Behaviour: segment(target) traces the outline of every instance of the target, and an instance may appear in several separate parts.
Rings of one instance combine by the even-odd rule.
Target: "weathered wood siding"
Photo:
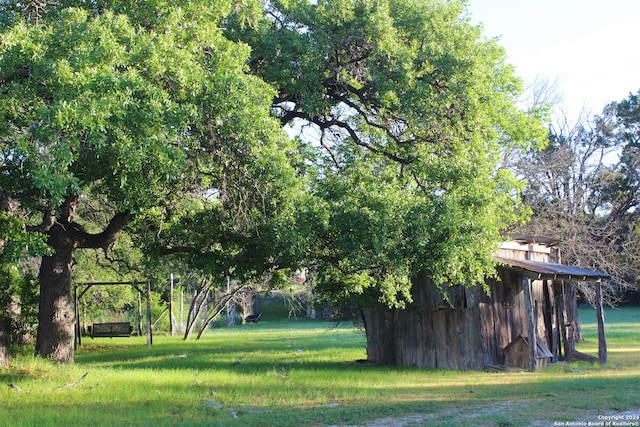
[[[499,267],[498,272],[500,280],[492,280],[487,281],[490,291],[490,295],[484,294],[480,301],[480,311],[482,328],[483,360],[485,365],[501,365],[505,363],[504,348],[520,335],[528,336],[527,310],[525,302],[522,275],[512,270]],[[531,291],[532,295],[533,315],[536,334],[549,349],[554,348],[557,355],[557,347],[554,343],[553,338],[558,336],[557,322],[555,314],[555,299],[547,281],[533,280]]]
[[[414,280],[413,289],[414,303],[404,310],[388,310],[383,307],[363,310],[367,337],[368,360],[374,363],[436,368],[467,369],[482,369],[482,354],[481,327],[479,305],[479,289],[449,288],[451,302],[456,305],[452,308],[441,296],[439,290],[426,275],[422,275]]]
[[[480,307],[482,330],[483,354],[483,361],[485,365],[501,365],[505,363],[503,349],[520,334],[526,335],[526,322],[523,289],[519,276],[510,270],[500,269],[499,274],[500,280],[491,279],[487,282],[491,295],[484,295],[480,302]]]
[[[517,259],[545,262],[559,262],[559,257],[557,248],[551,247],[544,245],[532,243],[516,242],[506,242],[500,246],[496,254],[499,257],[519,260]]]
[[[548,360],[551,356],[549,349],[537,339],[534,361],[531,360],[531,353],[530,342],[527,337],[519,336],[505,348],[505,364],[509,367],[517,367],[534,371],[545,367]]]
[[[505,349],[505,365],[511,367],[519,367],[525,369],[531,369],[530,350],[526,341],[520,337],[511,342]]]
[[[520,272],[504,267],[498,267],[499,280],[488,279],[489,296],[480,288],[453,287],[440,289],[431,281],[427,274],[421,274],[413,280],[412,294],[414,301],[406,310],[390,310],[383,306],[362,310],[367,337],[368,360],[373,363],[438,368],[465,369],[481,369],[485,366],[506,364],[504,348],[520,336],[527,336],[529,332],[523,284],[527,282]],[[531,284],[531,294],[534,328],[538,340],[546,346],[553,355],[552,361],[560,360],[562,344],[567,340],[563,325],[567,323],[564,319],[566,315],[562,295],[563,288],[549,281],[533,280]],[[522,259],[545,262],[558,262],[559,256],[556,248],[538,244],[511,242],[501,248],[497,255],[505,258]],[[447,292],[448,298],[443,298],[442,291]]]

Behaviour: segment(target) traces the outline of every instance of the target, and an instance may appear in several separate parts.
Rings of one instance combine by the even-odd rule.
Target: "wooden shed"
[[[604,273],[561,264],[557,240],[536,236],[515,236],[514,240],[504,243],[498,251],[495,258],[499,262],[498,273],[501,280],[494,280],[487,282],[492,292],[481,303],[485,364],[509,364],[505,357],[504,348],[519,335],[533,337],[529,346],[531,364],[536,358],[536,343],[541,343],[552,353],[548,361],[555,362],[564,358],[571,359],[576,353],[572,337],[575,320],[568,315],[568,307],[574,302],[569,299],[575,297],[575,282],[584,281],[592,283],[596,290],[598,315],[599,349],[598,360],[602,363],[607,363],[603,308],[601,292],[603,280],[609,280],[610,276]]]
[[[574,324],[567,315],[568,297],[576,281],[589,281],[595,286],[598,301],[599,361],[606,364],[606,347],[601,292],[602,281],[610,278],[608,274],[560,264],[558,241],[536,236],[517,236],[512,240],[504,243],[495,255],[499,279],[487,280],[488,295],[479,287],[467,288],[460,286],[444,288],[448,296],[443,299],[443,290],[432,282],[426,273],[414,278],[412,290],[413,302],[406,310],[390,310],[383,307],[362,309],[367,337],[368,360],[374,363],[457,369],[482,369],[486,367],[507,366],[512,361],[507,359],[505,350],[520,337],[526,337],[528,363],[517,363],[534,371],[547,362],[555,362],[576,354],[570,332]]]

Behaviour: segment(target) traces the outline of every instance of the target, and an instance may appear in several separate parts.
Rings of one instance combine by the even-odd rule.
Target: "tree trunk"
[[[49,245],[54,249],[55,253],[50,256],[43,257],[40,269],[40,292],[37,337],[36,342],[36,355],[63,363],[74,362],[74,332],[75,320],[71,294],[71,270],[72,254],[76,244],[61,225],[55,225],[50,231]]]
[[[4,317],[0,315],[0,367],[8,366],[10,361],[9,357],[8,348],[8,342],[6,330],[5,325],[5,321]]]
[[[208,302],[208,298],[212,288],[212,282],[207,281],[207,278],[203,278],[200,287],[196,290],[190,306],[189,312],[187,316],[187,321],[185,329],[184,340],[188,340],[191,336],[195,327],[197,320],[201,315]]]
[[[221,312],[227,307],[229,302],[233,302],[233,299],[237,293],[244,289],[247,285],[242,285],[233,290],[227,287],[227,294],[223,295],[220,299],[215,305],[213,309],[209,309],[205,320],[202,325],[200,330],[197,336],[198,341],[210,325]],[[234,310],[234,317],[235,315],[235,308]]]
[[[48,243],[54,251],[53,255],[43,257],[39,272],[40,291],[37,336],[36,341],[36,355],[63,363],[74,362],[74,341],[75,317],[71,294],[71,268],[73,251],[78,248],[102,249],[106,252],[108,248],[117,238],[120,232],[129,220],[129,215],[125,213],[116,214],[102,233],[96,234],[89,234],[72,221],[78,196],[73,196],[68,199],[61,209],[61,216],[57,219],[53,217],[53,211],[45,213],[42,224],[35,227],[30,227],[29,231],[49,233]]]

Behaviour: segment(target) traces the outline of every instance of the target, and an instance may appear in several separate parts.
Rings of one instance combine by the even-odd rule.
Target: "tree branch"
[[[26,229],[29,233],[30,232],[48,233],[51,229],[57,222],[54,213],[52,209],[47,209],[43,214],[43,218],[41,224],[34,226],[27,226]]]
[[[91,234],[83,231],[77,228],[73,229],[76,236],[77,246],[78,248],[103,249],[106,254],[108,251],[108,247],[116,240],[123,228],[127,225],[131,218],[130,213],[116,213],[102,233],[95,234]]]

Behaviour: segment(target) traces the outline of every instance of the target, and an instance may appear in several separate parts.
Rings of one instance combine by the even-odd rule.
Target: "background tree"
[[[637,215],[636,208],[640,200],[637,185],[637,157],[634,146],[637,142],[638,135],[634,103],[634,95],[627,100],[607,106],[602,116],[596,116],[591,121],[584,120],[573,126],[556,127],[551,129],[548,148],[538,152],[532,150],[518,162],[517,171],[528,184],[524,192],[525,201],[534,211],[531,221],[522,227],[520,231],[533,234],[549,235],[560,240],[565,263],[603,271],[613,275],[615,279],[608,296],[611,303],[621,296],[625,288],[636,285],[638,258]],[[591,300],[594,292],[587,286],[581,284],[580,289],[584,296]]]
[[[114,2],[115,13],[107,2],[85,4],[91,11],[65,8],[67,2],[37,18],[17,17],[3,30],[0,46],[0,140],[2,144],[2,170],[0,188],[26,212],[31,212],[28,230],[44,237],[54,253],[43,258],[40,270],[40,306],[36,353],[62,362],[73,361],[73,312],[70,299],[71,254],[78,248],[108,249],[131,220],[200,188],[202,193],[218,193],[225,211],[233,211],[234,206],[253,212],[261,207],[241,205],[245,201],[221,196],[248,181],[228,182],[224,177],[237,159],[251,159],[258,152],[279,153],[284,137],[275,122],[270,119],[268,108],[273,94],[267,85],[245,73],[247,47],[224,39],[220,29],[224,18],[233,10],[230,2],[186,2],[175,8],[162,1],[144,3]],[[101,198],[114,214],[98,232],[89,232],[73,219],[88,194]],[[131,12],[130,17],[117,12]],[[269,161],[266,154],[259,161]]]
[[[304,207],[299,220],[300,233],[310,245],[314,268],[318,269],[318,289],[333,300],[358,298],[370,317],[385,317],[387,307],[401,307],[411,301],[411,286],[418,286],[420,276],[426,275],[442,286],[461,284],[468,286],[478,284],[494,271],[492,257],[504,229],[527,215],[516,196],[518,185],[512,175],[497,169],[504,146],[525,146],[542,141],[545,133],[540,121],[521,112],[514,105],[521,85],[505,62],[504,51],[492,41],[482,41],[480,30],[467,22],[464,2],[388,0],[320,1],[270,1],[257,28],[235,25],[227,32],[232,39],[245,41],[253,47],[251,68],[279,90],[272,106],[281,121],[294,129],[311,130],[301,136],[308,139],[316,179],[311,188],[313,196]],[[369,357],[375,361],[395,363],[393,354],[373,351],[400,337],[367,330]]]
[[[619,162],[613,169],[616,175],[612,185],[607,189],[609,193],[609,201],[612,206],[613,213],[617,220],[631,219],[634,223],[639,218],[636,209],[640,199],[640,108],[640,90],[637,94],[630,94],[628,98],[619,102],[612,103],[605,111],[609,113],[613,112],[614,127],[613,138],[616,143],[622,149]],[[628,214],[628,218],[623,217]]]
[[[37,266],[36,257],[50,252],[41,236],[27,234],[25,227],[25,217],[18,211],[16,202],[3,193],[0,197],[0,366],[9,365],[9,345],[14,344],[25,344],[33,331],[37,310],[34,306],[37,301],[37,289],[35,277],[37,273]]]

